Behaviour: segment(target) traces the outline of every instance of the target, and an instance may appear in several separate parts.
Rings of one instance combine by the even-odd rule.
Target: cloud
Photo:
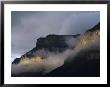
[[[77,11],[69,12],[70,11],[66,12],[47,12],[44,11],[40,12],[29,12],[23,11],[25,12],[17,11],[12,11],[12,27],[11,31],[12,35],[11,39],[12,45],[12,57],[14,54],[18,54],[21,55],[30,50],[34,47],[36,46],[36,42],[39,37],[44,37],[49,34],[58,34],[62,35],[67,34],[75,34],[84,32],[86,29],[90,28],[99,22],[100,18],[100,13],[98,12],[75,12]]]
[[[20,61],[20,63],[16,64],[12,64],[12,74],[20,74],[29,72],[31,73],[35,72],[33,73],[39,74],[40,72],[40,75],[44,75],[61,66],[63,66],[65,61],[67,62],[68,60],[68,62],[74,59],[75,57],[75,56],[79,55],[80,52],[82,52],[90,50],[100,50],[100,39],[99,34],[98,36],[95,32],[94,35],[90,36],[92,35],[88,33],[89,34],[84,35],[83,37],[83,35],[79,38],[81,39],[76,42],[76,39],[71,38],[69,39],[66,38],[67,41],[65,42],[70,46],[68,47],[71,47],[67,49],[63,52],[62,53],[58,52],[51,52],[44,49],[40,50],[37,50],[35,53],[37,54],[33,57],[29,58],[25,58]],[[95,54],[92,56],[87,58],[90,60],[90,59],[94,59],[94,56],[99,59],[99,55],[101,54]],[[82,43],[84,44],[81,43],[82,38],[85,42],[87,42],[86,44]],[[43,56],[47,56],[46,57],[42,59],[40,54],[43,54]],[[71,48],[72,47],[75,46],[75,48]],[[86,38],[89,37],[88,39]],[[72,44],[73,42],[73,46]]]

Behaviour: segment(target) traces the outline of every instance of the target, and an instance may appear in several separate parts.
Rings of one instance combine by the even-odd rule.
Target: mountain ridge
[[[52,62],[53,61],[48,60],[50,58],[50,54],[53,57],[58,55],[58,57],[63,55],[63,57],[67,56],[67,58],[61,62],[61,64],[54,67],[49,67],[53,65],[45,65],[50,68],[49,72],[47,68],[47,71],[45,68],[36,73],[36,71],[34,72],[24,72],[20,74],[16,75],[17,74],[12,74],[12,76],[42,76],[40,77],[45,76],[101,76],[99,75],[100,71],[100,51],[100,23],[99,23],[92,28],[87,30],[84,34],[80,35],[81,34],[71,35],[47,35],[46,37],[42,37],[38,38],[36,43],[36,47],[35,47],[31,50],[27,52],[19,58],[16,58],[11,64],[18,65],[22,62],[29,61],[25,63],[28,64],[30,64],[33,60],[35,64],[36,63],[41,63],[39,64],[47,63],[47,60],[50,61],[50,63],[54,65],[54,63],[55,61]],[[82,67],[84,70],[89,72],[83,72],[81,73]],[[81,62],[78,59],[82,60],[82,58],[86,61]],[[40,59],[35,62],[37,58]],[[86,63],[89,66],[87,67],[86,68]],[[89,59],[89,60],[86,58],[91,58],[92,60]],[[49,73],[43,73],[41,72],[46,72],[45,71]],[[79,67],[79,63],[82,64]],[[42,65],[40,66],[44,67],[46,66]],[[77,70],[71,70],[73,68]],[[74,64],[73,62],[77,61]],[[93,66],[89,65],[92,64],[93,64]],[[69,49],[69,52],[65,52],[68,51]],[[66,55],[63,54],[67,53],[66,54]],[[78,63],[77,65],[77,62],[80,62]],[[68,70],[68,72],[65,71]],[[42,62],[43,61],[45,62]],[[73,66],[75,67],[72,67]],[[88,68],[89,67],[91,68]]]

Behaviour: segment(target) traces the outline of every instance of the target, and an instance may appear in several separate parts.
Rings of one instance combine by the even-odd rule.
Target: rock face
[[[20,62],[20,58],[16,58],[12,63],[13,64],[18,64]]]
[[[50,69],[52,70],[51,71],[45,74],[40,74],[43,72],[47,69],[47,68],[44,68],[39,71],[41,72],[35,72],[37,71],[31,72],[25,72],[15,75],[17,74],[12,74],[12,76],[27,76],[25,77],[32,76],[47,76],[53,77],[51,76],[59,77],[63,77],[67,76],[73,77],[71,76],[78,77],[91,77],[96,76],[94,77],[100,76],[100,23],[99,23],[91,29],[87,30],[84,34],[80,35],[81,34],[71,35],[49,35],[45,37],[40,37],[42,38],[37,39],[36,46],[31,50],[23,55],[19,58],[17,58],[11,63],[14,64],[19,65],[17,67],[21,66],[19,64],[20,62],[22,66],[22,62],[27,64],[35,63],[34,67],[34,68],[36,68],[35,66],[37,63],[41,64],[41,67],[49,66],[48,67],[48,69]],[[63,64],[58,67],[54,69],[50,67],[53,66],[56,60],[59,60],[60,57],[66,57]],[[49,60],[51,54],[52,55],[51,57],[56,58],[54,61],[50,61],[50,59]],[[53,53],[56,54],[60,53],[60,55],[56,57],[55,55],[53,56],[52,52]],[[72,50],[68,52],[64,52],[68,50]],[[49,64],[48,65],[46,61],[49,61]],[[39,62],[38,60],[37,58],[39,58]],[[37,59],[36,62],[35,61],[35,59]],[[33,66],[31,66],[32,68],[33,68]],[[30,67],[29,65],[28,67]],[[33,70],[35,69],[31,69]],[[47,57],[47,60],[46,59]],[[27,61],[24,61],[25,60]]]
[[[45,38],[40,38],[37,40],[36,47],[38,49],[45,49],[51,51],[58,51],[62,52],[63,51],[67,48],[68,48],[68,44],[65,43],[65,38],[69,38],[67,39],[74,37],[72,38],[76,38],[81,34],[76,34],[78,35],[49,35]]]

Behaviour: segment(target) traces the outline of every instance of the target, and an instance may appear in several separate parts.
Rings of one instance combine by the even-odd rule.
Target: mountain
[[[69,77],[67,76],[73,77],[71,76],[78,77],[87,77],[100,76],[100,23],[99,23],[92,28],[87,30],[84,34],[68,35],[49,35],[45,37],[41,37],[37,39],[36,46],[31,50],[22,55],[20,58],[16,58],[12,63],[12,76],[17,77],[21,76],[22,77],[26,76],[27,77],[40,77],[44,76],[57,77]]]
[[[20,62],[20,58],[16,58],[12,63],[13,64],[18,64]]]
[[[86,31],[87,32],[92,32],[93,30],[93,32],[97,30],[100,30],[100,21],[98,24],[93,27],[93,28]]]
[[[50,72],[44,76],[61,77],[96,77],[100,76],[100,58],[99,60],[100,56],[100,51],[98,50],[92,50],[88,49],[90,50],[83,50],[78,53],[78,55],[77,55],[74,57],[73,57],[71,61],[69,60],[68,62],[68,59],[66,60],[63,66],[59,67],[51,72]]]
[[[73,77],[71,76],[78,77],[94,77],[92,76],[96,77],[100,76],[100,24],[97,25],[91,29],[85,32],[84,35],[83,34],[80,38],[80,42],[79,42],[74,50],[76,49],[77,53],[78,54],[74,55],[73,54],[69,56],[70,57],[66,59],[64,65],[63,65],[60,67],[59,67],[46,75],[44,76],[53,76],[57,77],[58,76],[63,77],[67,76],[68,78],[68,76]]]
[[[33,49],[21,56],[21,58],[16,58],[12,63],[12,64],[17,63],[19,63],[21,59],[27,58],[31,58],[35,56],[42,56],[42,58],[45,58],[47,54],[45,54],[45,51],[54,52],[62,52],[66,50],[69,46],[66,42],[66,39],[76,38],[80,36],[80,34],[75,34],[77,35],[49,35],[44,38],[38,38],[36,43],[36,47],[33,48]]]

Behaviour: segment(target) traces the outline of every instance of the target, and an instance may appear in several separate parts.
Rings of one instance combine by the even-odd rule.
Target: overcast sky
[[[83,12],[75,11],[68,11],[62,12],[64,11],[57,12],[53,11],[47,12],[49,11],[44,12],[46,11],[39,12],[41,11],[31,12],[33,11],[28,12],[24,11],[12,11],[11,14],[11,35],[12,53],[12,59],[18,57],[19,57],[23,54],[30,50],[34,47],[35,47],[37,39],[40,37],[44,37],[49,34],[55,34],[64,35],[77,34],[85,32],[86,30],[91,28],[95,25],[100,21],[100,12],[92,11],[88,12],[81,11]]]

